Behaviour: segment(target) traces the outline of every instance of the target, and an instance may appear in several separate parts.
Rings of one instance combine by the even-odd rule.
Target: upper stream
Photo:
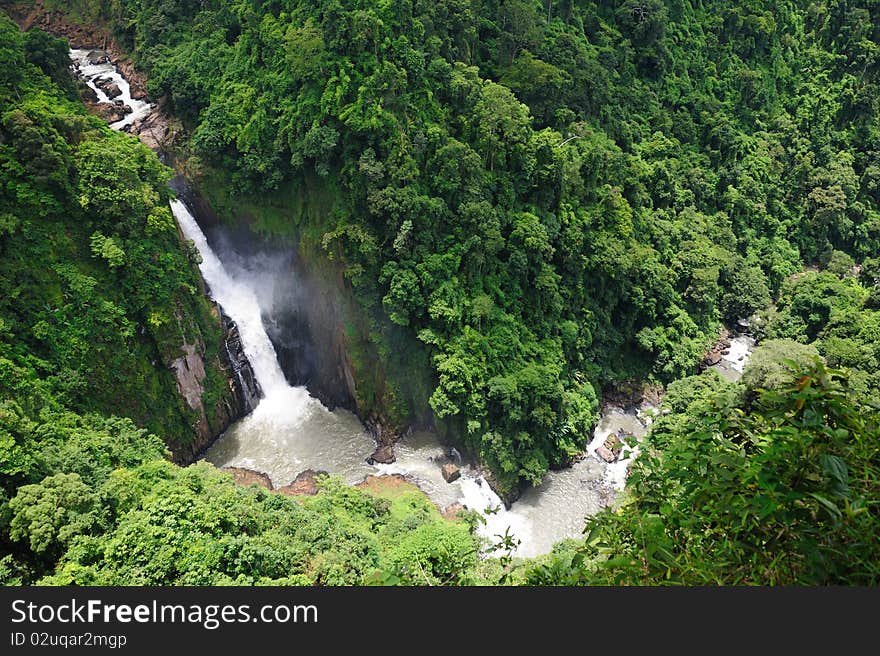
[[[124,107],[129,107],[132,111],[126,114],[124,118],[109,125],[113,128],[121,130],[137,121],[146,117],[153,109],[153,105],[145,101],[132,98],[129,82],[125,78],[109,60],[99,63],[95,63],[95,59],[102,60],[107,56],[96,58],[90,57],[90,53],[101,52],[87,49],[70,49],[70,58],[78,68],[78,73],[96,94],[99,103],[116,104],[116,100]],[[121,94],[111,100],[98,83],[102,78],[108,80],[117,85]]]

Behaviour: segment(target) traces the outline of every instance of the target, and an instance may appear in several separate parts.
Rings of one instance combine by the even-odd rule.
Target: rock
[[[112,79],[107,77],[98,77],[93,80],[93,83],[107,95],[110,100],[117,98],[122,92],[118,85]]]
[[[609,449],[603,445],[598,447],[595,452],[601,459],[608,463],[612,463],[617,459],[614,453]]]
[[[290,496],[312,496],[318,493],[318,489],[317,480],[319,476],[327,476],[327,471],[316,471],[311,469],[307,469],[299,474],[291,483],[276,490],[279,493]]]
[[[118,85],[112,82],[103,88],[109,99],[113,99],[116,98],[122,94],[122,92]]]
[[[467,510],[467,507],[460,503],[456,502],[449,505],[444,508],[441,512],[443,518],[451,521],[455,520],[460,512]]]
[[[623,438],[631,437],[631,435],[622,431],[616,435],[610,435],[605,441],[603,446],[611,452],[615,459],[618,457],[622,450],[624,445]]]
[[[85,103],[90,104],[97,104],[99,101],[97,94],[93,88],[87,85],[83,84],[81,91],[81,95]]]
[[[356,487],[363,490],[379,493],[393,489],[420,489],[415,484],[409,481],[401,474],[392,474],[372,475],[368,475],[361,483],[356,484]]]
[[[444,463],[441,468],[441,473],[444,479],[447,483],[451,483],[458,479],[461,475],[459,467],[453,463]]]
[[[489,470],[481,470],[482,478],[477,477],[476,483],[481,486],[483,481],[500,497],[506,509],[510,510],[514,502],[520,497],[522,490],[517,484],[509,487],[500,485]]]
[[[120,108],[108,103],[100,103],[94,106],[94,113],[108,123],[114,123],[123,120],[125,116],[125,112]]]
[[[718,364],[721,360],[721,352],[713,350],[707,353],[704,359],[704,363],[710,366]]]
[[[168,146],[173,139],[175,135],[171,130],[169,126],[169,119],[162,111],[154,110],[144,119],[136,122],[132,127],[132,133],[137,134],[142,142],[153,150],[161,150]]]
[[[378,464],[390,464],[396,461],[392,445],[381,445],[367,458],[366,462],[371,465]]]
[[[238,328],[234,321],[221,311],[221,324],[225,331],[225,360],[232,370],[232,379],[235,395],[241,404],[244,412],[249,412],[255,408],[261,398],[262,392],[251,365],[245,353]]]
[[[109,63],[110,57],[108,53],[102,50],[93,50],[87,53],[86,58],[87,62],[91,65],[99,65]]]
[[[266,474],[245,468],[227,466],[220,470],[232,474],[235,483],[243,486],[256,485],[271,491],[273,487],[271,480]]]

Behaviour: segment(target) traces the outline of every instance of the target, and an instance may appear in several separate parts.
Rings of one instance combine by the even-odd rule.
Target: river
[[[102,57],[90,57],[90,53],[107,54],[100,51],[84,49],[70,49],[70,57],[77,69],[77,73],[96,94],[99,103],[117,104],[113,101],[120,101],[121,106],[131,108],[131,112],[127,113],[123,119],[110,124],[112,128],[120,130],[149,115],[154,106],[149,102],[132,98],[129,82],[125,78],[109,60],[101,63],[95,63]],[[108,97],[106,93],[97,83],[101,78],[108,79],[117,85],[121,94],[112,100]]]

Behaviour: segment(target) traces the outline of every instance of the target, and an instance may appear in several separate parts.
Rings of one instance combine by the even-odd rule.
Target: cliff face
[[[305,357],[309,369],[309,378],[293,381],[308,385],[310,391],[330,407],[341,406],[354,412],[381,446],[393,444],[410,427],[428,427],[431,423],[426,398],[420,403],[416,396],[419,385],[408,386],[399,382],[403,380],[416,381],[428,371],[416,372],[417,362],[407,362],[400,368],[402,353],[380,352],[374,332],[383,328],[384,317],[376,317],[360,304],[340,268],[315,244],[308,239],[297,239],[297,254],[294,273],[304,289],[303,302],[297,311],[299,325],[292,325],[289,333],[305,345],[299,356],[295,350],[288,354],[282,346],[280,358],[284,369],[289,378],[298,374],[297,359]]]
[[[214,305],[212,314],[222,328],[222,347],[213,355],[203,339],[197,339],[179,346],[179,355],[166,363],[175,375],[178,393],[195,418],[193,425],[193,440],[188,443],[169,443],[174,461],[184,465],[190,463],[216,439],[228,426],[255,407],[260,397],[260,389],[250,364],[245,355],[237,326],[222,310],[218,305]]]
[[[430,377],[429,366],[421,366],[407,355],[418,347],[408,343],[409,351],[380,352],[374,331],[384,329],[383,318],[374,316],[358,300],[339,263],[331,260],[320,244],[324,217],[332,211],[332,198],[305,185],[314,192],[301,198],[307,208],[296,214],[297,201],[283,198],[267,198],[263,206],[241,206],[229,195],[226,180],[207,177],[185,181],[181,175],[172,182],[173,188],[197,217],[206,234],[234,243],[240,255],[248,257],[267,251],[276,254],[284,251],[283,270],[275,273],[290,280],[283,303],[276,303],[265,325],[289,384],[307,386],[310,393],[331,409],[341,407],[357,415],[380,444],[392,444],[409,426],[427,427],[431,424],[423,378]],[[284,225],[272,230],[269,238],[259,216],[260,212],[275,212],[284,217]],[[174,167],[179,171],[187,171],[185,160],[175,160]],[[417,381],[409,386],[394,381]]]

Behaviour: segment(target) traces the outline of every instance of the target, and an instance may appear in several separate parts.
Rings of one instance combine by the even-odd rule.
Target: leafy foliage
[[[589,522],[586,541],[576,552],[577,557],[557,557],[527,573],[530,583],[676,584],[693,585],[736,584],[781,585],[876,584],[880,578],[877,565],[880,482],[880,407],[860,405],[841,372],[829,369],[818,360],[774,390],[764,390],[751,407],[709,388],[692,400],[685,414],[660,418],[650,435],[650,450],[640,457],[629,479],[630,496],[617,511],[607,510]]]

